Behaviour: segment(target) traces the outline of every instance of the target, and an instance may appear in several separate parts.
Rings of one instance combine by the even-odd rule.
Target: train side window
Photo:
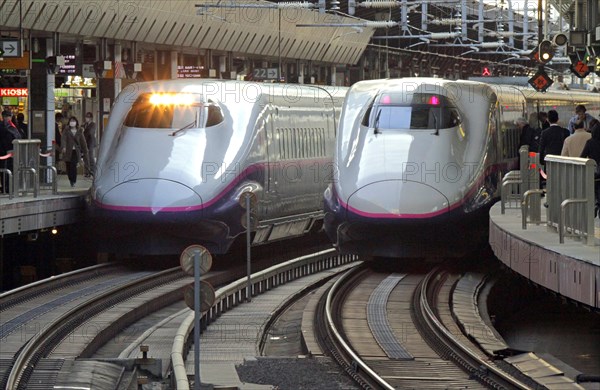
[[[292,132],[290,132],[292,144],[292,158],[297,158],[299,153],[298,152],[297,137],[297,133],[295,128],[291,128],[290,131]]]
[[[304,131],[305,130],[304,128],[300,128],[298,129],[299,133],[299,138],[300,154],[300,158],[305,158],[306,156],[306,149]]]
[[[275,133],[277,140],[278,147],[280,158],[283,159],[285,158],[284,154],[283,145],[283,141],[281,132],[280,128],[276,128]]]

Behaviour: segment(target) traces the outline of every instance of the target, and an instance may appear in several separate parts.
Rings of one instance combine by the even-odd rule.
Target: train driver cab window
[[[143,128],[177,129],[213,126],[223,121],[223,115],[219,106],[215,103],[211,101],[207,103],[202,101],[202,96],[198,94],[186,93],[144,93],[139,96],[132,106],[124,122],[125,126]]]
[[[380,130],[402,130],[409,129],[413,130],[426,129],[445,129],[458,126],[461,122],[460,113],[448,98],[442,95],[421,93],[405,93],[383,92],[375,99],[373,104],[366,112],[361,124]]]
[[[201,114],[200,127],[209,127],[214,126],[224,121],[224,117],[222,112],[220,106],[210,99],[202,108]]]

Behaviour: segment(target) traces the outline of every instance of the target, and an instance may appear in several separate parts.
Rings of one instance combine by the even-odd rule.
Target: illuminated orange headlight
[[[195,102],[195,98],[193,94],[185,93],[153,93],[149,99],[150,103],[154,105],[191,105]]]

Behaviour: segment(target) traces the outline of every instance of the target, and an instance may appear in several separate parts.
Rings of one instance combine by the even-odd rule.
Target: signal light
[[[539,48],[539,61],[544,64],[548,62],[553,58],[554,54],[554,48],[552,42],[548,40],[545,40],[540,43]]]
[[[568,42],[568,37],[565,35],[567,34],[559,33],[553,37],[553,44],[557,46],[563,46],[567,44]]]

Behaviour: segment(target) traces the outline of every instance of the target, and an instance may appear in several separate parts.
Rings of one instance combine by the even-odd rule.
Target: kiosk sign
[[[0,88],[0,97],[28,97],[28,89],[26,88]]]

